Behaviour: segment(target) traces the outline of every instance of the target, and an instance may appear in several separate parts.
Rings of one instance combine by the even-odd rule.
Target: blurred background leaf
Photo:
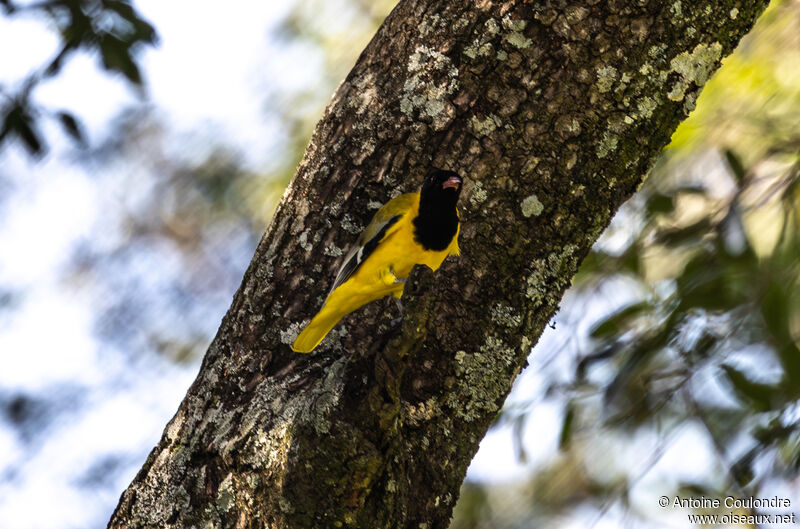
[[[138,53],[145,47],[157,44],[158,38],[155,28],[141,16],[127,0],[49,0],[45,2],[14,2],[7,0],[2,3],[7,17],[24,17],[42,20],[46,24],[53,26],[60,39],[58,50],[53,58],[43,65],[36,67],[24,78],[16,81],[22,88],[15,92],[0,85],[0,102],[4,96],[8,102],[0,105],[0,123],[4,124],[0,132],[0,151],[10,140],[19,140],[31,155],[40,156],[46,152],[47,146],[41,135],[39,120],[51,114],[60,122],[65,132],[79,145],[84,145],[85,139],[81,133],[81,123],[71,112],[50,112],[41,104],[32,101],[32,94],[41,82],[60,73],[66,62],[78,51],[100,56],[102,66],[110,72],[120,74],[132,85],[142,88],[143,80],[138,64]]]

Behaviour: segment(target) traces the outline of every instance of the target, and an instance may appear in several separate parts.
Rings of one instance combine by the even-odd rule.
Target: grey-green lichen
[[[526,297],[531,300],[534,308],[539,307],[544,301],[552,281],[567,282],[574,271],[577,267],[577,245],[567,245],[559,251],[551,253],[546,258],[536,262],[531,273],[526,280],[527,287],[526,292]]]
[[[516,19],[512,17],[510,13],[504,16],[502,20],[502,25],[506,28],[513,31],[523,31],[527,26],[527,21],[523,19]]]
[[[348,105],[356,109],[356,115],[362,115],[368,111],[376,97],[378,97],[374,74],[370,73],[359,78],[355,79],[354,86],[355,90],[352,91],[352,96],[347,102]]]
[[[216,503],[219,509],[224,512],[228,512],[232,508],[235,503],[235,492],[233,486],[233,475],[229,472],[221,483],[217,495]]]
[[[520,326],[522,322],[522,316],[511,306],[498,302],[491,308],[491,317],[494,322],[503,326],[515,328]]]
[[[478,206],[484,202],[488,198],[488,194],[479,180],[472,188],[469,200],[470,204],[474,206]]]
[[[469,353],[459,350],[455,355],[456,364],[455,368],[456,374],[460,381],[445,397],[445,405],[453,410],[457,416],[468,422],[474,421],[488,413],[494,413],[499,409],[498,401],[505,393],[507,386],[506,374],[505,369],[513,363],[515,358],[515,350],[508,346],[499,338],[489,335],[476,353]]]
[[[686,112],[688,113],[696,108],[696,104],[697,94],[691,93],[686,95],[684,102],[684,107]]]
[[[666,44],[653,45],[648,51],[648,54],[651,58],[656,59],[662,57],[667,48]]]
[[[599,92],[604,93],[610,91],[618,75],[617,69],[612,66],[603,66],[596,69],[597,79],[597,88]]]
[[[522,214],[527,218],[534,216],[539,216],[543,211],[544,207],[535,194],[532,194],[524,199],[521,203]]]
[[[471,117],[470,124],[472,131],[479,137],[490,134],[495,131],[498,127],[502,125],[502,120],[498,117],[492,114],[491,114],[483,119],[481,119],[474,115]]]
[[[459,33],[469,25],[469,20],[466,18],[460,18],[453,23],[450,30],[454,33]]]
[[[306,252],[310,252],[314,246],[308,241],[308,232],[304,231],[305,232],[301,233],[298,240],[299,244]]]
[[[682,16],[682,4],[680,0],[676,0],[670,7],[670,10],[673,15],[677,18],[683,17]]]
[[[448,98],[458,89],[458,71],[449,57],[436,50],[420,44],[409,58],[407,67],[409,75],[404,84],[400,102],[400,111],[410,118],[419,117],[424,120],[431,122],[435,130],[442,130],[448,125],[455,115],[455,108]]]
[[[508,43],[517,48],[522,49],[528,48],[532,45],[533,41],[520,32],[516,31],[510,31],[505,35],[505,39]]]
[[[293,507],[290,501],[286,497],[282,496],[278,499],[278,505],[280,510],[285,513],[293,512]]]
[[[680,78],[673,86],[667,96],[671,101],[680,101],[684,99],[686,91],[692,83],[698,87],[702,87],[706,82],[721,56],[722,48],[721,43],[715,42],[709,45],[701,43],[697,45],[691,53],[684,51],[673,58],[670,63],[671,70],[679,74]]]
[[[483,56],[485,57],[491,55],[495,47],[489,42],[478,45],[473,44],[465,47],[464,52],[469,58],[474,59],[479,56]]]
[[[501,30],[501,25],[506,31],[502,36],[503,40],[515,48],[524,49],[532,45],[533,41],[522,33],[527,26],[527,21],[523,19],[515,19],[510,14],[503,17],[500,24],[496,19],[488,19],[483,26],[476,28],[476,34],[475,39],[466,45],[462,53],[472,60],[481,57],[488,57],[494,53],[496,48],[500,48],[500,45],[492,42]],[[497,49],[496,54],[497,59],[503,61],[508,60],[508,52],[502,49]]]
[[[327,245],[323,251],[324,254],[329,256],[336,257],[340,256],[343,253],[342,249],[331,243],[331,244]]]
[[[267,431],[259,429],[255,434],[251,449],[244,456],[251,464],[262,467],[279,467],[283,465],[287,457],[291,439],[291,432],[289,420],[292,415],[284,411],[280,407],[285,404],[280,395],[273,395],[270,407],[276,412],[281,411],[284,421]]]
[[[578,5],[571,5],[566,8],[565,13],[565,17],[568,24],[572,25],[577,24],[586,18],[589,14],[590,10],[586,7]]]
[[[344,370],[347,363],[347,357],[342,357],[328,367],[322,386],[316,399],[305,408],[299,416],[312,424],[317,433],[326,434],[330,431],[330,426],[331,422],[330,415],[338,403],[343,391]]]
[[[618,139],[616,135],[612,134],[608,131],[604,131],[603,136],[600,141],[597,147],[596,151],[599,158],[604,158],[617,149]]]
[[[307,322],[296,322],[291,324],[286,330],[280,331],[280,341],[284,344],[288,345],[294,342],[295,338],[296,339],[303,327]]]
[[[653,113],[657,107],[656,101],[650,97],[646,96],[637,102],[637,108],[639,116],[648,119],[652,117]]]
[[[347,196],[344,192],[340,192],[331,200],[327,206],[332,216],[338,217],[347,198]],[[308,205],[304,205],[305,210],[308,211]],[[301,218],[305,218],[305,214],[304,216]]]
[[[353,221],[349,215],[345,214],[342,219],[340,224],[343,229],[349,233],[356,234],[360,233],[363,229],[363,227]]]

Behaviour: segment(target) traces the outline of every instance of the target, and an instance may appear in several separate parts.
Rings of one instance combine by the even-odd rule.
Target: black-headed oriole
[[[456,206],[462,187],[462,178],[455,172],[433,168],[428,173],[419,193],[405,193],[391,200],[379,209],[347,255],[323,306],[292,344],[294,352],[307,353],[313,350],[342,317],[370,302],[391,294],[398,298],[402,296],[405,280],[415,265],[423,263],[435,271],[448,255],[458,255],[459,214]]]

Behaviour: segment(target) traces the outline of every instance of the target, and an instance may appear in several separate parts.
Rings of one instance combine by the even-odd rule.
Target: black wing
[[[376,234],[362,245],[358,245],[350,251],[344,263],[340,269],[332,286],[329,295],[339,286],[348,280],[356,271],[359,267],[374,251],[389,229],[400,219],[402,215],[397,215],[389,218]]]

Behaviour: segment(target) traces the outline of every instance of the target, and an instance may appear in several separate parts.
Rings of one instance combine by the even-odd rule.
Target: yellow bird
[[[456,206],[462,187],[463,179],[455,172],[433,168],[428,173],[419,193],[406,193],[391,200],[378,210],[345,258],[323,307],[297,337],[291,347],[295,352],[308,353],[316,347],[341,318],[369,302],[391,294],[398,298],[402,296],[405,281],[415,264],[424,264],[436,271],[448,255],[458,255],[459,214]]]

